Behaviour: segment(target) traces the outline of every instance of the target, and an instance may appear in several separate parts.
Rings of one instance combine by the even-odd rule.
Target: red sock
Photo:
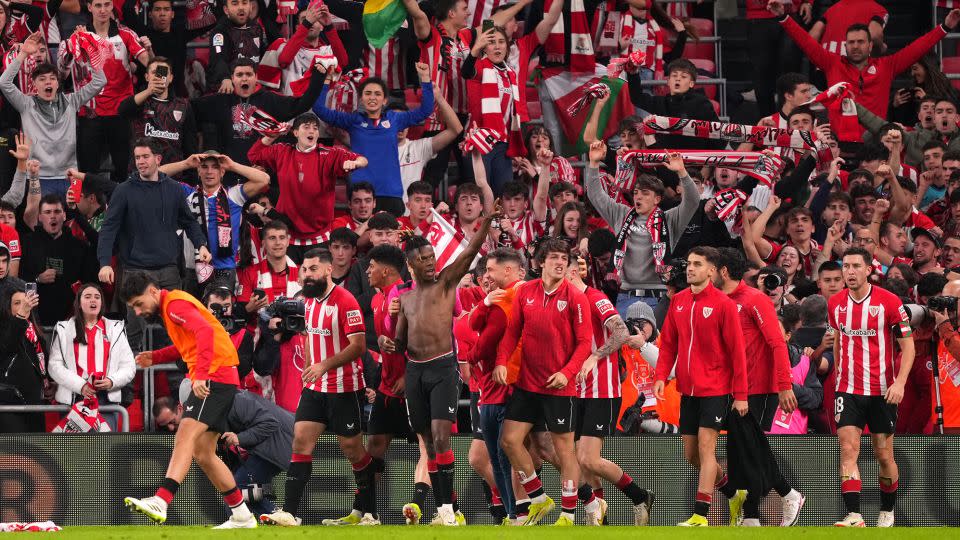
[[[576,489],[573,480],[567,480],[563,482],[562,488],[561,511],[565,513],[574,513],[576,508],[577,502],[578,501]]]
[[[351,464],[353,471],[360,471],[364,469],[369,466],[372,461],[372,456],[368,453],[361,458],[358,462]]]
[[[312,462],[312,455],[297,454],[293,453],[291,459],[291,463],[308,463]]]
[[[234,508],[238,506],[243,503],[243,496],[239,490],[236,486],[227,492],[223,493],[223,497],[225,502],[230,508]]]
[[[700,492],[698,491],[696,495],[696,502],[703,502],[708,504],[712,503],[712,494]]]
[[[521,480],[522,486],[527,494],[532,497],[536,496],[543,492],[542,482],[534,472],[531,477],[523,478]]]
[[[716,482],[715,486],[719,491],[719,489],[723,489],[727,484],[729,480],[727,475],[725,473],[720,480]]]
[[[615,484],[618,489],[622,490],[632,483],[633,479],[625,471]],[[600,489],[602,493],[602,488],[600,488]]]
[[[882,482],[879,483],[880,490],[881,492],[890,493],[896,492],[898,485],[898,481],[894,481],[888,485]]]
[[[438,453],[436,458],[436,462],[438,466],[443,465],[449,465],[454,463],[455,459],[454,454],[452,450],[445,451],[447,452]]]
[[[604,499],[604,491],[602,487],[598,488],[593,488],[593,493],[595,497],[600,499]]]
[[[841,493],[856,492],[861,492],[862,482],[860,479],[846,479],[841,482]],[[881,491],[883,487],[881,484]]]
[[[438,472],[438,464],[436,460],[434,459],[428,459],[427,465],[429,474],[433,474]]]
[[[161,487],[156,491],[155,495],[161,499],[169,505],[174,497],[174,494],[165,488]]]
[[[498,505],[503,505],[503,503],[499,492],[496,486],[490,486],[491,496],[491,505],[497,506]]]

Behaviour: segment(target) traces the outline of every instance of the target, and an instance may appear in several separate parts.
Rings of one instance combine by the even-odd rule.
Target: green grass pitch
[[[232,540],[277,539],[312,539],[321,535],[326,540],[366,540],[376,535],[385,540],[427,540],[444,539],[459,540],[516,538],[539,540],[569,540],[571,535],[588,534],[591,539],[630,540],[661,539],[665,536],[714,540],[764,540],[769,539],[784,540],[797,539],[806,540],[859,538],[912,539],[943,537],[947,530],[934,528],[911,528],[844,530],[827,527],[796,527],[784,529],[774,527],[746,528],[714,527],[696,530],[667,527],[652,527],[642,528],[629,526],[593,528],[577,527],[573,529],[540,526],[531,528],[482,526],[458,528],[388,526],[372,527],[348,527],[338,528],[315,526],[295,528],[259,527],[254,530],[213,530],[208,527],[143,525],[133,526],[68,527],[50,537],[56,540],[67,539],[90,540],[135,540],[143,538],[170,540],[201,540],[211,538],[224,538]]]

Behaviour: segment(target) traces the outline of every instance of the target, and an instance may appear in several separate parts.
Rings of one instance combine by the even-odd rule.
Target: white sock
[[[791,490],[785,497],[784,495],[784,499],[797,500],[801,499],[801,494],[797,491],[795,489],[791,489]]]
[[[532,498],[530,502],[537,504],[542,503],[546,501],[546,496],[545,494],[545,493]]]
[[[445,505],[441,505],[440,509],[445,511],[449,511],[451,514],[454,513],[452,504],[443,504]]]
[[[755,518],[751,518],[749,519],[744,519],[742,524],[743,526],[752,527],[760,527],[761,525],[759,519]]]

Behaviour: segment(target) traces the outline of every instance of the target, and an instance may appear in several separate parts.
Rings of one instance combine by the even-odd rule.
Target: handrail
[[[66,412],[70,411],[72,407],[68,405],[61,404],[57,405],[0,405],[0,413],[61,412]],[[129,432],[130,424],[128,411],[124,407],[114,404],[108,404],[99,406],[99,410],[103,412],[112,412],[119,413],[121,418],[121,432]]]

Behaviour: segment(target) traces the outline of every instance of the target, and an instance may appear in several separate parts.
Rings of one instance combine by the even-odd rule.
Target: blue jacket
[[[397,134],[402,130],[426,120],[434,110],[433,84],[428,82],[421,83],[422,99],[420,106],[413,111],[386,111],[378,123],[371,122],[364,112],[358,111],[347,113],[331,110],[325,106],[329,86],[325,85],[313,108],[314,113],[325,122],[349,132],[352,151],[366,157],[369,163],[367,167],[356,170],[351,175],[351,182],[368,181],[374,186],[376,197],[403,197],[403,188],[400,170]]]

